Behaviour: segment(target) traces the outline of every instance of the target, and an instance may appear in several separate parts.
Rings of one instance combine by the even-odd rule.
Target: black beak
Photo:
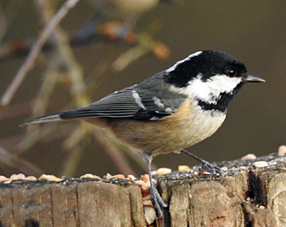
[[[251,75],[249,74],[248,73],[244,79],[245,82],[265,82],[265,80],[257,76]]]

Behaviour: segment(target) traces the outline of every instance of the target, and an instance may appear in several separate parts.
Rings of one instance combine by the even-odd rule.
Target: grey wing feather
[[[170,115],[175,112],[186,98],[180,94],[170,92],[169,87],[163,82],[163,73],[159,73],[149,78],[139,84],[115,92],[99,100],[86,107],[43,116],[30,120],[25,124],[42,123],[52,121],[57,121],[62,119],[91,118],[95,117],[100,118],[127,118],[137,120],[158,120]]]
[[[177,111],[177,109],[186,98],[180,94],[177,94],[170,92],[168,87],[162,79],[163,73],[159,73],[149,78],[139,84],[115,92],[93,103],[89,106],[82,108],[68,111],[60,113],[60,117],[63,119],[86,118],[92,117],[111,118],[130,118],[136,120],[156,120],[161,119]]]
[[[113,93],[97,101],[86,107],[72,110],[60,113],[60,117],[63,119],[83,118],[94,117],[118,118],[125,118],[132,117],[135,115],[139,108],[134,99],[132,95],[133,86]]]

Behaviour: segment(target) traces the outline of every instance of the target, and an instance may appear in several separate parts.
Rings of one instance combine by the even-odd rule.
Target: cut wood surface
[[[240,160],[218,163],[219,166],[226,166],[228,170],[223,178],[202,172],[197,173],[199,167],[194,167],[194,172],[176,171],[158,178],[157,182],[158,188],[162,195],[163,200],[169,204],[168,208],[164,209],[164,226],[212,227],[221,226],[274,226],[286,226],[286,159],[275,154],[267,156],[254,160]],[[20,180],[0,183],[0,226],[35,227],[63,226],[67,227],[72,226],[94,227],[99,226],[146,226],[145,218],[150,218],[144,211],[141,191],[137,184],[123,179],[92,179],[88,178],[82,179],[65,178],[59,182],[53,182],[45,180]],[[265,161],[260,163],[257,161]],[[260,165],[265,167],[257,167]]]

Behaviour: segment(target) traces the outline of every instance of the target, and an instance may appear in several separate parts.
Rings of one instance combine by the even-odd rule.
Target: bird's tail
[[[50,122],[58,121],[62,120],[59,113],[52,113],[54,114],[50,114],[35,118],[32,119],[21,125],[19,126],[23,126],[31,124],[43,123]]]

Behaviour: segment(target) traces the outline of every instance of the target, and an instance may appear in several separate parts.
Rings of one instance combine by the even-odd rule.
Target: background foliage
[[[244,1],[185,1],[178,4],[160,3],[150,11],[138,16],[136,23],[126,24],[126,15],[109,15],[102,17],[101,10],[89,1],[81,1],[73,8],[69,9],[58,27],[52,31],[49,41],[49,45],[45,44],[42,52],[38,55],[32,68],[26,75],[16,92],[11,98],[11,102],[0,109],[0,173],[6,175],[19,172],[35,175],[48,174],[77,176],[89,172],[102,176],[108,172],[113,174],[119,172],[141,174],[145,172],[141,159],[124,147],[110,142],[99,129],[78,121],[43,125],[39,127],[19,128],[18,126],[32,117],[86,105],[114,91],[136,83],[166,68],[195,51],[205,49],[216,49],[229,52],[244,62],[251,73],[266,79],[267,83],[246,85],[229,107],[227,120],[218,132],[209,139],[189,149],[201,157],[210,161],[218,161],[238,158],[248,153],[263,155],[277,151],[278,145],[285,144],[286,112],[285,95],[286,47],[286,1]],[[0,5],[0,88],[2,98],[13,80],[28,57],[30,48],[38,39],[43,29],[63,5],[64,1],[33,1],[1,0]],[[153,163],[158,167],[166,166],[175,169],[181,164],[194,165],[192,161],[181,155],[171,154],[157,157]],[[90,32],[94,35],[91,42],[87,39],[77,45],[69,43],[78,31]],[[95,14],[96,21],[91,30],[81,30],[83,26]]]

